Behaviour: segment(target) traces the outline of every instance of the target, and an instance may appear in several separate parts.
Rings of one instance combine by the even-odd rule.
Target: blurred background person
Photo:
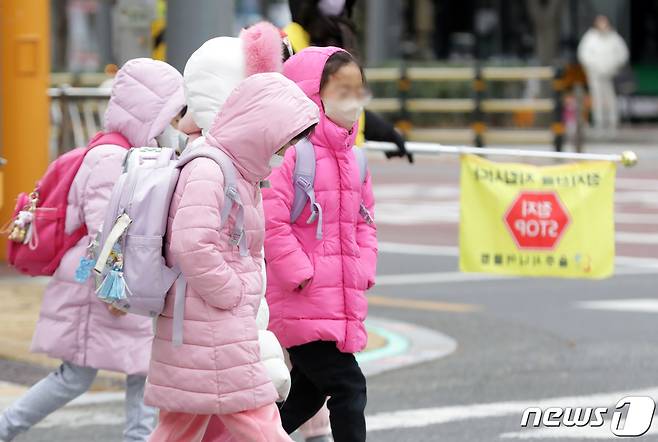
[[[619,112],[613,80],[628,60],[629,52],[626,44],[622,38],[612,27],[608,18],[599,14],[595,19],[593,27],[588,30],[582,38],[578,47],[578,58],[586,71],[588,84],[592,100],[594,129],[601,135],[614,136],[619,123]]]

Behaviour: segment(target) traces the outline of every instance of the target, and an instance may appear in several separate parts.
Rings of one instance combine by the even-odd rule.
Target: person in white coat
[[[613,135],[619,123],[619,114],[613,80],[620,70],[627,63],[629,54],[627,46],[623,39],[612,27],[607,17],[600,15],[595,18],[594,26],[586,32],[580,42],[578,49],[578,59],[585,69],[592,101],[594,126],[599,133]]]

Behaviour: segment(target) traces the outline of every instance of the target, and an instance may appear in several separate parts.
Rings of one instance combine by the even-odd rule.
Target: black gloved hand
[[[384,152],[387,159],[396,158],[402,158],[406,157],[410,163],[414,164],[414,158],[412,154],[407,151],[404,137],[395,128],[393,124],[383,118],[379,114],[365,109],[365,126],[364,135],[366,140],[388,142],[395,143],[399,147],[397,151]]]
[[[400,139],[398,140],[392,140],[398,147],[398,151],[391,151],[385,152],[386,159],[398,158],[402,158],[406,157],[411,165],[414,163],[414,158],[413,154],[409,153],[406,148],[405,141],[401,134],[395,131],[397,136],[395,137]]]

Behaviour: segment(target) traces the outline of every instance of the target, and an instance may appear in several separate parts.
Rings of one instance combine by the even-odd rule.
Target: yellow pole
[[[16,195],[21,192],[31,190],[48,165],[49,119],[49,101],[47,95],[50,71],[49,60],[49,0],[0,0],[0,89],[0,153],[7,161],[0,174],[1,200],[0,220],[2,224],[10,219]],[[0,257],[5,258],[6,244],[4,236],[0,243]]]

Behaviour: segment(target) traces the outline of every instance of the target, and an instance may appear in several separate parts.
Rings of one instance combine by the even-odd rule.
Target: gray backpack
[[[174,149],[149,147],[132,149],[125,158],[123,173],[114,188],[106,215],[94,269],[97,275],[97,295],[101,300],[127,312],[156,318],[162,312],[166,295],[176,281],[173,327],[173,344],[179,346],[182,342],[182,330],[186,284],[179,269],[167,267],[163,253],[170,204],[183,166],[193,160],[201,157],[210,158],[221,167],[225,180],[225,204],[221,213],[220,226],[224,226],[234,207],[237,207],[235,228],[230,233],[231,243],[244,256],[248,253],[246,239],[243,228],[244,212],[236,185],[237,172],[230,158],[219,149],[201,146],[199,142],[192,144],[177,161]]]
[[[315,198],[314,185],[316,170],[316,161],[315,150],[311,142],[306,138],[295,144],[296,154],[296,160],[293,178],[293,183],[295,190],[294,200],[291,209],[291,223],[295,224],[305,207],[307,202],[310,202],[311,208],[311,215],[306,222],[310,225],[317,220],[316,239],[322,239],[322,225],[323,219],[322,212],[322,208]],[[367,159],[364,150],[355,146],[353,150],[359,167],[360,181],[363,185],[367,178],[367,170],[368,172]],[[360,214],[368,224],[375,223],[363,200],[360,205]]]

